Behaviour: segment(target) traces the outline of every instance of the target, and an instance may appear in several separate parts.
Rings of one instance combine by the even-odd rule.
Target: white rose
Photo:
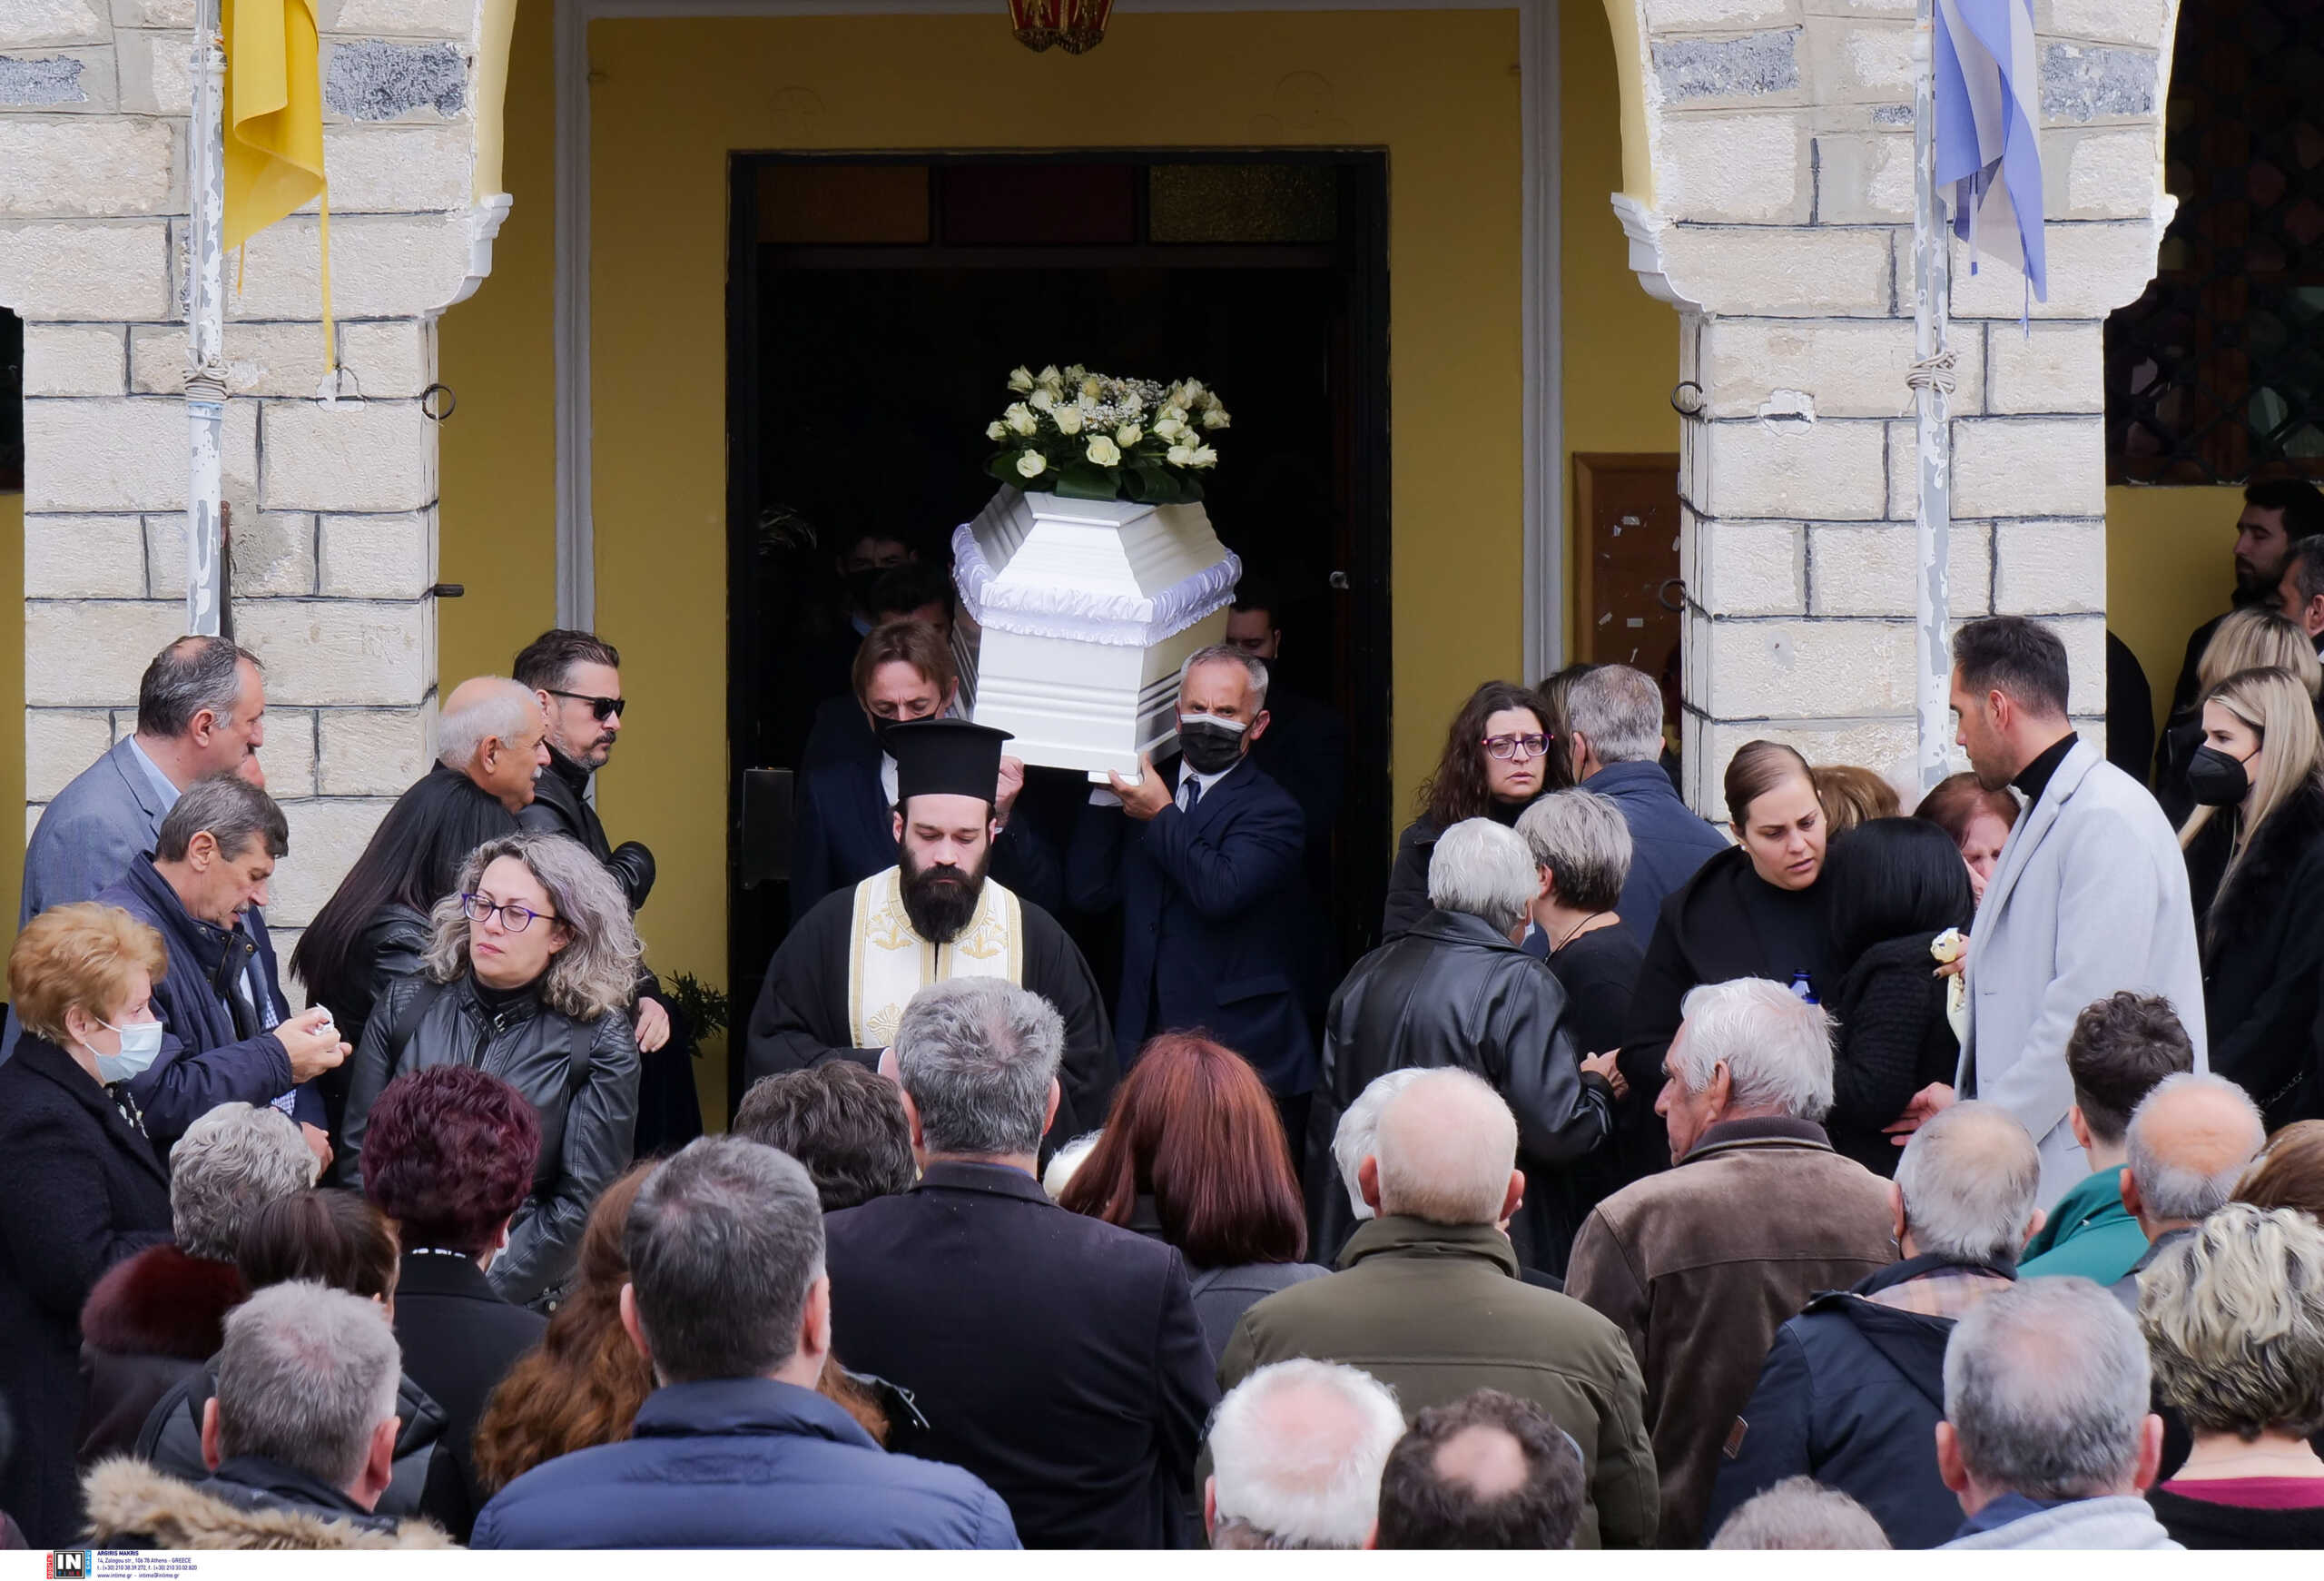
[[[1051,411],[1056,405],[1055,397],[1047,386],[1035,389],[1030,397],[1029,404],[1037,411]]]
[[[1115,441],[1102,435],[1090,439],[1086,450],[1087,459],[1094,465],[1109,468],[1118,465],[1123,458]]]
[[[1216,450],[1207,445],[1197,447],[1194,451],[1190,465],[1197,469],[1207,469],[1215,466],[1218,459]]]
[[[1046,469],[1046,459],[1038,451],[1029,450],[1019,455],[1016,462],[1016,469],[1020,475],[1029,479],[1039,476]]]
[[[1102,395],[1102,385],[1096,377],[1083,379],[1080,384],[1080,395],[1086,400],[1095,403]]]
[[[1045,386],[1057,387],[1062,384],[1062,376],[1058,367],[1053,364],[1045,366],[1036,377],[1036,381]]]
[[[1194,466],[1197,451],[1194,447],[1175,444],[1167,451],[1166,460],[1172,466],[1185,468]]]
[[[1221,406],[1211,406],[1205,410],[1200,420],[1202,428],[1208,430],[1223,430],[1231,426],[1231,420],[1226,410]]]
[[[1004,420],[1011,430],[1021,436],[1029,436],[1035,432],[1038,425],[1037,420],[1031,410],[1022,402],[1010,405],[1004,413]]]
[[[1185,433],[1185,427],[1182,421],[1166,417],[1153,425],[1152,430],[1155,436],[1167,441],[1175,441]]]
[[[1029,393],[1033,386],[1033,376],[1026,367],[1020,365],[1010,371],[1007,386],[1013,391],[1019,393]]]
[[[1138,445],[1144,436],[1141,429],[1136,422],[1123,424],[1116,430],[1114,437],[1118,445],[1126,450]]]
[[[1164,410],[1162,416],[1165,420],[1183,424],[1188,420],[1189,413],[1180,405],[1174,401]]]
[[[989,440],[996,442],[1003,440],[1009,432],[1007,425],[1003,422],[997,420],[989,425],[986,432]]]
[[[1084,417],[1078,406],[1061,406],[1053,409],[1052,417],[1060,432],[1069,437],[1078,434],[1084,426]]]
[[[1199,380],[1188,379],[1181,385],[1178,404],[1191,407],[1203,399],[1206,389]]]

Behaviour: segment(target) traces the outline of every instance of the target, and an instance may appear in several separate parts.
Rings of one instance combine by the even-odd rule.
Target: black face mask
[[[2208,745],[2197,746],[2187,769],[2188,785],[2198,805],[2214,807],[2226,807],[2240,805],[2250,793],[2250,786],[2244,761]]]
[[[1181,722],[1178,733],[1180,748],[1185,761],[1197,775],[1217,775],[1233,766],[1241,756],[1245,735],[1215,723],[1201,719]]]
[[[892,757],[891,733],[901,721],[877,716],[872,717],[872,726],[877,744],[883,754]]]

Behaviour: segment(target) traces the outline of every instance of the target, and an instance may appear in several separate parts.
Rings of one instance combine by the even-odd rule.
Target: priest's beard
[[[971,871],[949,864],[921,867],[908,844],[900,845],[901,902],[916,934],[931,943],[944,945],[954,941],[967,926],[979,904],[990,858],[990,845]]]

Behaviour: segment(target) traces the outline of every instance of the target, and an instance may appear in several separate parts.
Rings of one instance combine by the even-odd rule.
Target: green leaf
[[[1113,500],[1120,498],[1120,476],[1118,469],[1099,468],[1084,460],[1066,463],[1057,473],[1056,493],[1064,498],[1100,500]]]

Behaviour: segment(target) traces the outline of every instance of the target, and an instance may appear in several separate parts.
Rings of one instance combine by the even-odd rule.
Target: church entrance
[[[1321,151],[1265,153],[734,156],[729,284],[729,708],[734,840],[730,842],[731,973],[740,1021],[791,913],[778,855],[783,806],[748,771],[793,767],[822,695],[792,659],[819,632],[837,638],[845,618],[833,558],[868,529],[944,563],[951,532],[991,496],[984,428],[1006,405],[1009,370],[1053,362],[1165,380],[1196,376],[1220,391],[1235,416],[1220,468],[1205,484],[1213,524],[1254,579],[1275,588],[1284,644],[1273,684],[1336,709],[1347,730],[1341,811],[1332,838],[1313,853],[1317,927],[1329,934],[1319,986],[1375,940],[1392,838],[1385,155]],[[1063,843],[1088,787],[1078,776],[1039,771],[1020,805]],[[1109,992],[1114,981],[1108,919],[1062,915]]]

